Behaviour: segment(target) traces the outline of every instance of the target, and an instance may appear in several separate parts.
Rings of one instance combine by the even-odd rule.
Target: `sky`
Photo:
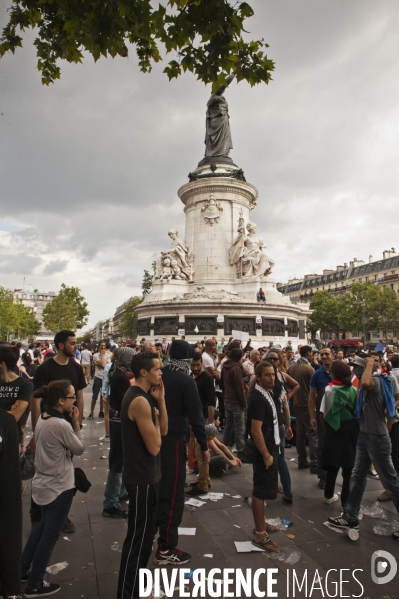
[[[184,236],[184,211],[176,192],[203,156],[205,110],[211,90],[188,73],[170,83],[161,65],[155,65],[151,74],[142,74],[136,65],[134,47],[129,58],[101,59],[95,64],[89,55],[80,66],[61,62],[61,79],[49,87],[41,85],[33,44],[34,33],[23,32],[23,47],[0,61],[0,285],[14,289],[30,284],[43,291],[57,291],[62,283],[78,286],[90,305],[89,325],[113,315],[116,308],[132,295],[140,294],[143,272],[160,253],[171,245],[166,231],[175,227]],[[252,39],[264,38],[269,45],[268,55],[276,64],[272,82],[252,88],[244,82],[233,83],[226,92],[234,147],[230,156],[244,171],[247,180],[259,189],[259,201],[251,216],[268,247],[267,253],[275,260],[274,277],[281,282],[357,259],[380,258],[384,249],[397,248],[399,136],[399,39],[397,32],[399,6],[398,0],[249,0],[256,14],[246,25]],[[4,27],[10,0],[0,0],[0,25]]]

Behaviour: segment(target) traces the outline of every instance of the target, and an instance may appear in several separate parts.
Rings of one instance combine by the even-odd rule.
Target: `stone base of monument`
[[[175,229],[168,231],[173,246],[161,254],[156,263],[152,291],[136,309],[138,316],[138,336],[150,339],[185,335],[190,342],[211,336],[228,339],[234,330],[248,334],[252,340],[264,344],[271,342],[284,344],[290,339],[295,345],[306,342],[306,319],[309,313],[308,304],[294,304],[277,291],[275,279],[270,276],[275,263],[265,252],[266,245],[257,235],[257,227],[250,218],[257,202],[258,190],[246,181],[243,171],[228,157],[212,157],[202,160],[189,177],[189,182],[177,191],[184,206],[185,218],[184,241]],[[257,302],[257,294],[262,287],[267,302]]]
[[[187,341],[192,342],[211,336],[228,339],[236,331],[248,333],[253,342],[268,346],[270,342],[285,345],[289,339],[295,344],[306,344],[305,323],[309,310],[307,304],[294,304],[275,290],[275,282],[268,281],[262,285],[266,298],[266,302],[257,302],[256,292],[259,287],[254,286],[254,282],[242,282],[243,291],[237,292],[235,283],[230,286],[235,290],[219,289],[214,285],[190,285],[187,292],[182,285],[176,285],[170,280],[171,285],[155,285],[152,292],[138,308],[138,336],[148,339],[185,335]]]

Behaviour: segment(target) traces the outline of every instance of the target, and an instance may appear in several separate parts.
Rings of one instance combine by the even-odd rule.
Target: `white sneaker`
[[[339,497],[337,494],[334,494],[333,497],[329,498],[325,498],[324,501],[325,504],[329,505],[337,501],[338,501]]]
[[[99,438],[100,441],[110,442],[110,437],[105,435]]]

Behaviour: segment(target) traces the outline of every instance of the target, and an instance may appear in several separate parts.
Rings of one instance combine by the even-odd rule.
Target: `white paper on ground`
[[[251,541],[239,542],[234,541],[235,545],[235,546],[238,553],[256,552],[257,551],[263,552],[264,550],[253,545]]]
[[[47,572],[50,574],[57,574],[69,566],[68,562],[60,562],[57,564],[53,564],[52,566],[48,566],[46,569],[46,573]]]
[[[213,554],[204,554],[204,556],[202,557],[209,558],[211,558],[209,559],[213,558]]]
[[[178,535],[194,536],[196,533],[196,528],[189,528],[179,527],[178,530]]]
[[[208,493],[197,496],[201,499],[207,499],[214,500],[218,500],[223,498],[223,493],[208,492]]]
[[[70,539],[66,536],[62,538],[66,541],[70,541],[69,542],[72,540]]]
[[[68,562],[64,561],[47,567],[46,570],[47,573],[54,575],[58,574],[59,572],[63,570],[69,565]]]
[[[194,498],[190,498],[189,500],[185,502],[186,505],[190,505],[196,507],[201,507],[201,506],[206,504],[206,502],[202,501],[200,501]]]
[[[241,505],[233,505],[232,508],[236,508],[241,507]]]
[[[239,495],[234,495],[230,497],[234,498],[239,499],[242,497]]]

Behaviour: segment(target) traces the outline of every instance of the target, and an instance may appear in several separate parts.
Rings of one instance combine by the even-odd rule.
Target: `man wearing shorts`
[[[86,384],[90,384],[90,374],[92,358],[92,352],[88,349],[88,345],[86,343],[81,353],[81,364],[85,378]]]
[[[275,371],[273,366],[265,361],[260,361],[255,368],[256,383],[255,388],[250,395],[248,409],[248,429],[255,446],[253,461],[253,476],[252,509],[255,526],[255,537],[252,543],[256,546],[272,553],[280,549],[269,537],[268,532],[275,532],[277,528],[265,522],[264,511],[264,501],[277,498],[278,470],[277,464],[280,439],[276,406],[273,397],[273,391],[275,380]]]

